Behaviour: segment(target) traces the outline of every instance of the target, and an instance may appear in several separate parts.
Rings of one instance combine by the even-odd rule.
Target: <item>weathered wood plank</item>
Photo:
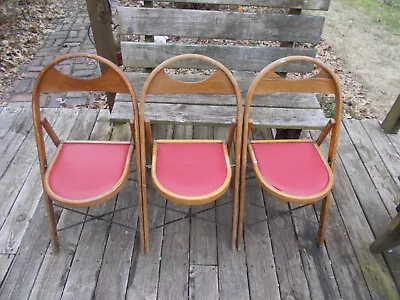
[[[272,247],[274,250],[274,255],[281,298],[307,299],[311,297],[311,293],[307,281],[305,268],[300,255],[301,249],[294,230],[294,225],[293,220],[288,213],[289,208],[288,204],[273,197],[264,190],[263,195],[267,213],[269,229],[272,240]],[[254,139],[271,139],[271,134],[265,130],[253,130]]]
[[[59,232],[60,246],[60,250],[55,256],[52,252],[52,248],[48,248],[42,264],[37,276],[37,278],[30,297],[32,299],[60,299],[63,292],[66,281],[70,271],[71,263],[76,253],[77,244],[82,230],[82,224],[63,231]],[[92,139],[105,140],[109,139],[108,121],[106,121],[104,117],[108,112],[104,110],[99,112],[88,110],[83,110],[75,123],[71,133],[68,139],[88,139],[90,136]],[[86,216],[64,210],[60,211],[60,218],[58,222],[58,229],[68,226],[75,223],[84,221]],[[82,212],[86,212],[88,209],[81,209]],[[102,139],[98,136],[102,134]]]
[[[319,247],[316,242],[318,227],[318,221],[316,217],[315,212],[312,206],[308,206],[304,208],[296,210],[292,213],[296,232],[299,243],[301,256],[305,272],[310,289],[311,299],[339,299],[341,296],[327,251],[328,250],[326,246]]]
[[[46,253],[47,248],[50,253],[49,242],[49,237],[47,227],[47,223],[43,206],[44,202],[40,201],[22,241],[15,259],[9,274],[6,279],[3,292],[0,297],[4,295],[9,299],[27,299],[31,292]],[[74,133],[73,126],[79,111],[66,109],[62,110],[55,123],[54,128],[58,130],[61,138],[65,138],[70,132]],[[35,183],[40,182],[38,178]],[[83,131],[75,131],[80,133]],[[47,143],[51,143],[48,139]],[[23,285],[19,284],[23,281]]]
[[[36,210],[43,193],[40,174],[39,165],[34,163],[33,167],[28,169],[27,176],[15,199],[15,201],[9,211],[6,219],[0,230],[0,252],[5,253],[16,253],[31,219]],[[57,132],[61,132],[60,138],[65,138],[70,131],[73,123],[69,126],[70,120],[76,118],[76,113],[71,111],[64,115],[59,116],[60,110],[50,110],[46,115],[51,125],[56,120],[54,127]],[[26,147],[35,146],[34,133],[33,128],[28,135],[25,133],[25,137],[20,138],[25,140],[21,147]],[[51,156],[55,149],[51,140],[47,138],[46,143],[47,154]],[[32,127],[32,123],[27,121],[27,127]],[[35,147],[32,151],[37,151]],[[20,135],[24,135],[23,131]]]
[[[315,212],[316,211],[319,219],[320,206],[320,202],[316,204],[314,210],[309,207],[293,212],[295,225],[295,228],[298,233],[300,244],[305,249],[301,253],[306,266],[305,270],[310,284],[312,297],[315,297],[315,291],[323,293],[315,298],[333,299],[339,298],[336,291],[339,287],[340,295],[343,299],[370,299],[370,295],[358,263],[354,250],[350,247],[343,247],[343,245],[350,245],[351,243],[332,194],[324,247],[316,248],[315,239],[317,235],[318,225],[303,222],[302,220],[309,220],[306,222],[318,222]],[[306,138],[310,138],[309,132],[304,132]],[[323,146],[324,150],[327,151],[326,142]],[[302,230],[297,229],[300,225]],[[316,288],[316,284],[321,286]]]
[[[342,245],[351,245],[352,241],[349,237],[335,201],[335,197],[331,194],[331,202],[329,212],[325,243],[329,256],[327,260],[331,265],[334,273],[333,278],[329,278],[329,280],[335,280],[339,289],[341,297],[344,299],[371,299],[371,297],[353,247],[346,247]],[[315,208],[319,211],[319,205]]]
[[[319,109],[320,105],[315,95],[311,93],[271,93],[273,94],[259,95],[254,96],[252,100],[252,107],[270,107],[293,108],[312,108]],[[209,105],[220,105],[224,106],[229,105],[236,105],[236,101],[234,97],[230,95],[194,94],[192,98],[186,95],[176,94],[168,95],[148,95],[146,99],[146,103],[171,103]],[[242,101],[245,103],[247,91],[251,83],[255,76],[255,74],[251,72],[238,72],[233,75],[237,81],[242,94]],[[126,74],[132,83],[133,83],[138,95],[142,89],[145,81],[148,77],[148,73],[134,72],[130,72]],[[207,76],[194,75],[190,74],[174,74],[173,77],[178,80],[186,82],[200,81],[206,79]],[[116,100],[116,101],[131,102],[129,95],[123,94],[118,94]]]
[[[0,129],[0,142],[2,142],[2,141],[12,125],[15,121],[17,116],[22,112],[21,108],[11,109],[6,107],[4,108],[3,109],[2,113],[0,116],[2,125]]]
[[[174,2],[191,3],[214,4],[227,5],[260,6],[260,7],[267,6],[267,7],[290,8],[306,9],[315,10],[328,10],[330,4],[330,0],[310,0],[312,1],[300,0],[295,1],[287,0],[268,0],[264,1],[256,0],[199,0],[180,0]]]
[[[163,299],[187,299],[188,295],[189,270],[189,266],[190,220],[187,218],[164,226],[164,239],[162,247],[162,255],[159,278],[159,295],[163,295]],[[178,205],[167,200],[167,208],[165,214],[165,224],[183,216],[183,214],[167,209],[169,208],[176,209],[185,213],[189,211],[190,206]],[[191,139],[193,136],[193,128],[191,127],[176,125],[174,128],[174,139]]]
[[[345,153],[346,149],[339,149],[339,155],[337,157],[335,169],[335,183],[332,190],[335,199],[355,253],[372,299],[396,299],[399,295],[383,257],[380,255],[373,255],[369,250],[369,246],[374,238],[373,234],[359,201],[358,196],[353,188],[353,183],[349,178],[347,173],[349,169],[343,166],[348,162],[342,162],[342,153]],[[339,139],[339,145],[347,145],[344,139]],[[318,133],[311,132],[313,138],[317,138]],[[348,150],[351,150],[351,142]]]
[[[96,220],[84,224],[69,273],[61,299],[82,298],[91,298],[95,291],[99,274],[103,259],[106,244],[110,231],[111,225],[107,222]],[[115,197],[102,204],[88,208],[90,214],[97,215],[113,211],[115,207],[116,197]],[[111,140],[120,141],[126,141],[130,139],[131,134],[128,126],[118,126],[113,129]],[[110,216],[106,219],[111,219]]]
[[[95,299],[125,299],[130,269],[131,265],[132,253],[135,242],[135,238],[137,223],[137,207],[114,213],[113,221],[135,228],[133,229],[127,229],[115,224],[111,225],[110,233],[107,241],[102,264],[94,293]],[[125,186],[118,195],[116,209],[119,209],[137,203],[137,191],[136,182],[128,181]]]
[[[361,121],[361,123],[365,129],[368,135],[378,152],[386,167],[389,171],[395,183],[400,187],[400,181],[398,178],[400,174],[400,139],[400,135],[396,134],[390,134],[386,135],[383,130],[380,126],[377,120],[365,120],[367,119]],[[396,138],[398,138],[398,145],[396,145]],[[399,198],[399,195],[396,197]]]
[[[221,300],[236,299],[250,299],[246,260],[244,251],[238,251],[232,250],[232,220],[233,198],[233,192],[229,189],[221,198],[217,200],[216,204],[228,203],[225,205],[220,206],[216,208],[217,222],[228,225],[226,226],[217,225],[217,241],[219,273],[219,296]],[[228,128],[216,127],[214,130],[214,139],[225,139],[228,134]]]
[[[200,105],[170,104],[151,103],[146,108],[145,114],[154,123],[170,124],[179,122],[187,124],[220,125],[229,126],[236,113],[236,108],[231,106],[221,107],[223,106],[204,106]],[[327,121],[322,111],[317,109],[302,109],[270,108],[260,107],[253,110],[251,114],[251,118],[255,127],[260,126],[274,128],[291,128],[314,129],[321,129],[326,125]],[[111,120],[115,122],[127,122],[133,118],[131,111],[127,109],[131,105],[125,102],[119,102],[115,105]]]
[[[364,129],[360,121],[347,119],[343,121],[350,138],[355,147],[377,190],[389,214],[392,218],[397,215],[396,208],[399,203],[400,190],[398,186],[391,176],[380,156],[378,151],[374,147],[373,143],[370,139],[367,132]],[[400,163],[400,156],[398,156],[397,162]]]
[[[118,7],[119,31],[121,35],[156,35],[201,38],[220,39],[243,40],[258,40],[285,41],[315,43],[319,43],[324,23],[324,17],[307,15],[294,15],[259,13],[244,13],[220,11],[200,10],[189,10],[161,8]]]
[[[12,255],[4,254],[0,254],[0,287],[2,287],[3,283],[4,280],[15,257],[15,255],[11,254]]]
[[[369,224],[375,236],[376,236],[382,233],[391,219],[385,206],[372,181],[363,163],[359,158],[346,130],[341,130],[340,137],[340,142],[338,147],[340,151],[340,156],[344,164],[348,176],[352,183],[354,189],[357,194],[359,200]],[[393,251],[385,255],[389,267],[396,283],[400,286],[400,249],[394,249]]]
[[[28,133],[32,127],[31,111],[28,109],[23,109],[19,115],[15,119],[15,120],[9,130],[5,135],[0,141],[0,178],[7,169],[15,154],[25,139]],[[9,115],[6,112],[5,115]]]
[[[172,44],[144,43],[126,42],[121,42],[121,46],[124,66],[138,68],[154,68],[162,62],[171,57],[182,54],[193,53],[205,55],[213,58],[222,63],[230,70],[249,71],[259,71],[270,63],[280,58],[292,55],[299,55],[315,57],[316,50],[309,48],[290,48],[268,47],[242,46],[216,45]],[[275,70],[285,72],[308,72],[312,70],[311,64],[306,63],[296,62],[294,63],[287,63]],[[210,68],[209,65],[197,61],[183,60],[171,65],[171,68]]]
[[[202,299],[207,300],[219,300],[218,291],[218,266],[213,266],[193,265],[190,267],[189,282],[189,299],[193,299],[200,300]]]
[[[22,242],[17,255],[15,256],[14,261],[0,289],[0,299],[28,299],[38,271],[43,260],[46,250],[49,245],[49,237],[47,229],[47,222],[45,216],[44,201],[41,201],[39,204],[35,214],[37,216],[31,220],[30,225]]]
[[[191,218],[190,225],[190,264],[205,265],[218,265],[217,252],[217,233],[216,229],[217,225],[212,222],[216,222],[215,213],[215,202],[212,202],[206,205],[194,206],[190,207],[192,214],[206,209],[210,209],[199,214],[199,217],[209,220],[210,222],[201,219]],[[193,139],[213,139],[213,127],[194,126],[193,129]],[[191,288],[189,285],[189,295],[191,292]],[[215,286],[214,282],[211,286]],[[196,294],[196,298],[200,296]]]
[[[7,217],[11,210],[18,195],[23,187],[24,183],[37,159],[37,153],[35,141],[34,132],[30,131],[22,147],[19,148],[14,157],[11,164],[5,173],[0,179],[0,193],[2,196],[2,201],[0,201],[0,226],[2,227]],[[71,127],[67,128],[67,118],[61,118],[59,123],[64,129],[68,133]],[[74,114],[69,114],[70,119],[74,120]]]
[[[139,243],[135,243],[134,254],[129,279],[127,294],[127,300],[144,299],[157,299],[157,295],[159,279],[159,271],[162,258],[161,253],[161,249],[163,241],[163,227],[157,227],[164,224],[165,213],[165,209],[149,204],[148,214],[149,220],[149,227],[154,229],[149,232],[149,238],[150,246],[149,253],[145,255],[139,254],[140,250],[140,246]],[[148,172],[147,174],[148,182],[147,196],[149,201],[163,207],[166,201],[155,189],[152,184],[148,184],[152,181]],[[173,126],[157,125],[153,127],[153,138],[172,138],[173,130]]]
[[[266,213],[261,188],[258,182],[254,179],[248,179],[246,182],[246,201],[245,205],[246,217],[246,224],[251,226],[245,226],[244,239],[245,245],[245,249],[248,271],[250,293],[253,299],[280,299],[278,277],[277,279],[276,268],[267,219],[256,225],[249,225],[266,218]],[[264,207],[263,209],[252,204]]]

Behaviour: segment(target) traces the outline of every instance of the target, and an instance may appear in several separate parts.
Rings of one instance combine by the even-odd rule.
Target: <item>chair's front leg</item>
[[[320,218],[318,234],[317,239],[317,245],[322,246],[324,242],[327,224],[328,214],[330,202],[330,191],[325,198],[322,201],[320,213]]]
[[[54,209],[52,202],[52,201],[44,191],[44,198],[46,209],[46,214],[49,232],[51,240],[52,247],[53,253],[57,253],[59,249],[59,240],[57,232],[57,224],[55,216]]]

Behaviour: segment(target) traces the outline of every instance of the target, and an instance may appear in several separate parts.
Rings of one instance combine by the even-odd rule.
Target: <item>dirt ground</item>
[[[383,120],[392,105],[400,93],[400,36],[390,33],[381,25],[372,22],[370,18],[359,10],[351,7],[340,0],[332,0],[329,11],[325,13],[326,21],[323,34],[324,39],[327,43],[332,45],[334,55],[340,58],[343,70],[352,76],[355,80],[355,86],[359,81],[366,96],[360,97],[360,101],[352,101],[350,104],[354,106],[354,110],[361,112],[361,116],[368,117],[377,117]]]

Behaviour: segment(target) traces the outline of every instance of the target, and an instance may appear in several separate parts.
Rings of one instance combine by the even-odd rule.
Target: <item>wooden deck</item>
[[[261,190],[255,179],[249,175],[247,193],[246,224],[250,224],[269,216],[269,220],[245,227],[245,243],[243,251],[232,251],[230,236],[231,205],[218,205],[231,200],[230,191],[200,216],[218,222],[220,225],[194,218],[171,223],[164,227],[156,227],[183,215],[177,212],[150,205],[149,214],[151,228],[150,253],[144,256],[139,253],[139,237],[138,232],[104,222],[94,221],[60,232],[61,250],[57,255],[52,255],[44,210],[39,172],[30,109],[0,108],[0,299],[226,299],[399,299],[400,279],[400,248],[381,254],[370,254],[369,247],[375,236],[381,233],[396,213],[395,208],[398,203],[400,183],[400,135],[385,135],[376,120],[345,120],[341,131],[335,183],[325,246],[319,249],[316,244],[318,209],[310,206],[285,214],[289,209],[288,205],[273,199]],[[129,139],[129,129],[119,125],[113,129],[109,124],[107,111],[67,109],[47,109],[46,114],[62,139]],[[154,131],[155,137],[200,138],[226,136],[226,128],[157,126]],[[97,214],[136,203],[136,181],[133,173],[126,186],[113,201],[90,209],[88,213]],[[137,221],[136,207],[108,216],[114,221],[136,227]],[[57,209],[59,227],[84,220],[85,216]],[[149,201],[163,206],[166,202],[150,187]],[[185,211],[189,209],[167,203],[168,207]],[[49,152],[55,151],[51,141],[47,141]],[[206,208],[193,207],[192,212]]]

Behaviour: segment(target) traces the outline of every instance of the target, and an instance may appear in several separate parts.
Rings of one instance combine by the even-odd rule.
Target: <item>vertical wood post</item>
[[[383,130],[387,133],[397,133],[400,128],[400,94],[390,110],[382,124]]]
[[[302,131],[301,129],[277,129],[275,139],[297,139],[299,138]],[[288,14],[291,15],[300,15],[301,13],[301,9],[296,9],[290,8]],[[285,41],[280,43],[281,48],[282,47],[293,47],[294,43],[294,42],[289,41]],[[279,76],[286,77],[286,72],[278,72]]]
[[[148,43],[153,43],[154,41],[154,36],[150,35],[145,35],[145,42]],[[145,0],[144,3],[144,7],[149,8],[153,7],[153,1],[147,1]],[[145,68],[144,72],[145,71],[147,73],[151,73],[153,70],[153,68]]]
[[[111,25],[112,18],[111,13],[111,8],[107,0],[86,0],[87,8],[89,17],[94,39],[97,54],[111,61],[116,64],[117,63],[116,48]],[[115,98],[115,93],[107,93],[107,102],[111,111],[114,104]],[[101,64],[100,63],[100,67],[102,74],[109,68]]]

